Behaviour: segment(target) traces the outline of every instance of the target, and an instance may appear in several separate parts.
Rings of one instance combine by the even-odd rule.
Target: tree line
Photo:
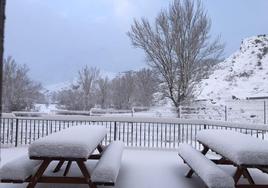
[[[144,106],[149,107],[153,104],[154,94],[157,90],[158,86],[155,73],[151,70],[145,68],[138,71],[127,71],[123,73],[118,74],[115,78],[109,79],[106,77],[101,77],[100,72],[97,68],[85,66],[78,73],[78,79],[72,84],[67,88],[57,92],[58,93],[54,93],[54,100],[58,102],[59,107],[64,109],[71,110],[77,110],[88,111],[92,108],[96,106],[103,108],[129,109],[135,106]]]
[[[2,112],[21,111],[19,110],[29,111],[33,109],[36,102],[44,101],[43,88],[41,84],[32,80],[28,75],[29,69],[26,65],[21,65],[16,62],[12,57],[4,58],[3,65],[3,71],[2,94]]]

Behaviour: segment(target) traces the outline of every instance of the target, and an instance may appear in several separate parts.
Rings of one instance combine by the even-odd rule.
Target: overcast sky
[[[19,64],[27,64],[30,69],[30,76],[34,79],[43,83],[45,86],[71,80],[76,76],[78,70],[85,65],[97,67],[107,74],[112,73],[116,73],[128,70],[136,70],[146,66],[144,55],[142,51],[132,47],[129,39],[126,35],[134,18],[148,17],[152,21],[161,9],[166,8],[171,1],[167,0],[7,0],[7,18],[6,22],[5,55],[6,57],[10,55],[14,57]],[[203,0],[204,4],[212,21],[212,36],[221,35],[222,40],[226,45],[225,56],[228,56],[239,48],[240,43],[243,38],[255,35],[268,33],[267,15],[268,5],[268,0]]]

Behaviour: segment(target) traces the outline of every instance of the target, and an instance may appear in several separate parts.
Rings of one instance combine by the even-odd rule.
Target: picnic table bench
[[[120,141],[115,141],[104,147],[100,144],[106,135],[106,128],[99,126],[88,126],[79,126],[66,129],[35,141],[35,142],[28,147],[28,156],[26,155],[18,158],[4,165],[1,169],[1,182],[10,183],[21,183],[28,182],[27,188],[34,188],[37,183],[56,183],[79,184],[88,184],[90,188],[94,188],[98,185],[105,185],[110,186],[115,184],[119,172],[124,144]],[[48,167],[53,161],[59,161],[54,169],[54,172],[59,172],[65,162],[67,163],[63,176],[49,176],[44,174]],[[66,176],[69,172],[72,163],[76,163],[82,174],[82,177],[76,177]],[[95,168],[90,172],[86,162],[88,159],[98,160]]]
[[[198,132],[197,136],[197,140],[203,145],[203,149],[200,153],[190,146],[186,146],[183,143],[179,148],[179,154],[182,158],[188,165],[191,169],[186,176],[190,178],[194,172],[203,180],[208,187],[222,187],[221,184],[225,182],[229,182],[227,186],[232,186],[232,182],[228,180],[230,176],[222,171],[218,165],[233,165],[236,169],[236,170],[232,177],[233,179],[233,187],[244,187],[261,188],[268,187],[268,185],[260,185],[255,183],[248,169],[251,168],[256,168],[262,170],[263,172],[267,172],[268,166],[268,141],[261,140],[252,136],[233,131],[227,130],[203,130]],[[211,160],[206,157],[205,156],[209,150],[214,152],[221,156],[221,159],[215,159]],[[214,176],[219,177],[218,186],[217,183],[212,184],[207,180]],[[240,177],[243,176],[248,180],[249,184],[239,184]],[[220,180],[221,176],[224,180]],[[214,164],[210,163],[213,162]]]

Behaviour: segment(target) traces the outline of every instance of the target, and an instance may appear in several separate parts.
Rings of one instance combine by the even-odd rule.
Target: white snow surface
[[[268,141],[259,139],[252,136],[240,133],[235,131],[225,130],[202,130],[197,133],[197,140],[200,141],[216,152],[239,165],[243,164],[256,165],[268,165]]]
[[[0,179],[13,180],[19,180],[23,181],[32,174],[35,168],[36,167],[42,162],[38,160],[30,160],[28,156],[28,155],[24,154],[26,155],[20,156],[10,161],[4,165],[2,167],[0,170]]]
[[[241,44],[240,50],[239,50],[233,54],[228,58],[222,62],[218,64],[213,72],[208,78],[203,80],[199,86],[198,91],[202,91],[198,98],[201,99],[212,99],[219,102],[223,102],[230,99],[234,96],[241,99],[245,99],[247,97],[251,97],[268,96],[268,86],[267,82],[268,78],[268,36],[263,35],[259,35],[244,39]]]
[[[116,182],[116,181],[119,171],[121,165],[122,155],[124,147],[124,143],[121,141],[115,141],[111,143],[106,148],[101,158],[97,164],[96,168],[93,171],[91,178],[93,182]]]
[[[83,158],[87,159],[92,152],[94,151],[98,144],[102,141],[105,136],[107,132],[106,128],[101,126],[86,126],[80,125],[82,126],[75,126],[47,136],[39,139],[33,142],[29,147],[29,157],[62,157],[79,158]]]
[[[208,159],[202,154],[191,146],[187,144],[181,144],[179,147],[179,153],[182,157],[201,178],[207,185],[210,188],[234,188],[235,183],[234,182],[233,178],[224,171],[214,163],[210,160]]]

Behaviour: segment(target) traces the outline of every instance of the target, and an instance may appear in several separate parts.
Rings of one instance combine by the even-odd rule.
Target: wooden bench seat
[[[123,142],[119,141],[115,141],[111,143],[104,150],[99,162],[97,164],[91,175],[91,179],[94,184],[97,185],[111,185],[111,186],[115,184],[119,171],[121,163],[122,155],[124,147],[124,146]]]
[[[224,171],[214,163],[203,155],[202,153],[196,150],[191,146],[187,144],[181,144],[179,147],[179,154],[180,156],[189,167],[201,178],[208,188],[233,188],[235,187],[235,183],[232,177]],[[191,177],[191,175],[187,174],[189,175],[185,177]]]
[[[28,156],[29,155],[25,155],[21,156],[12,160],[4,165],[3,166],[0,171],[0,176],[1,182],[16,183],[22,183],[26,181],[33,173],[41,163],[41,161],[37,160],[30,160]]]

